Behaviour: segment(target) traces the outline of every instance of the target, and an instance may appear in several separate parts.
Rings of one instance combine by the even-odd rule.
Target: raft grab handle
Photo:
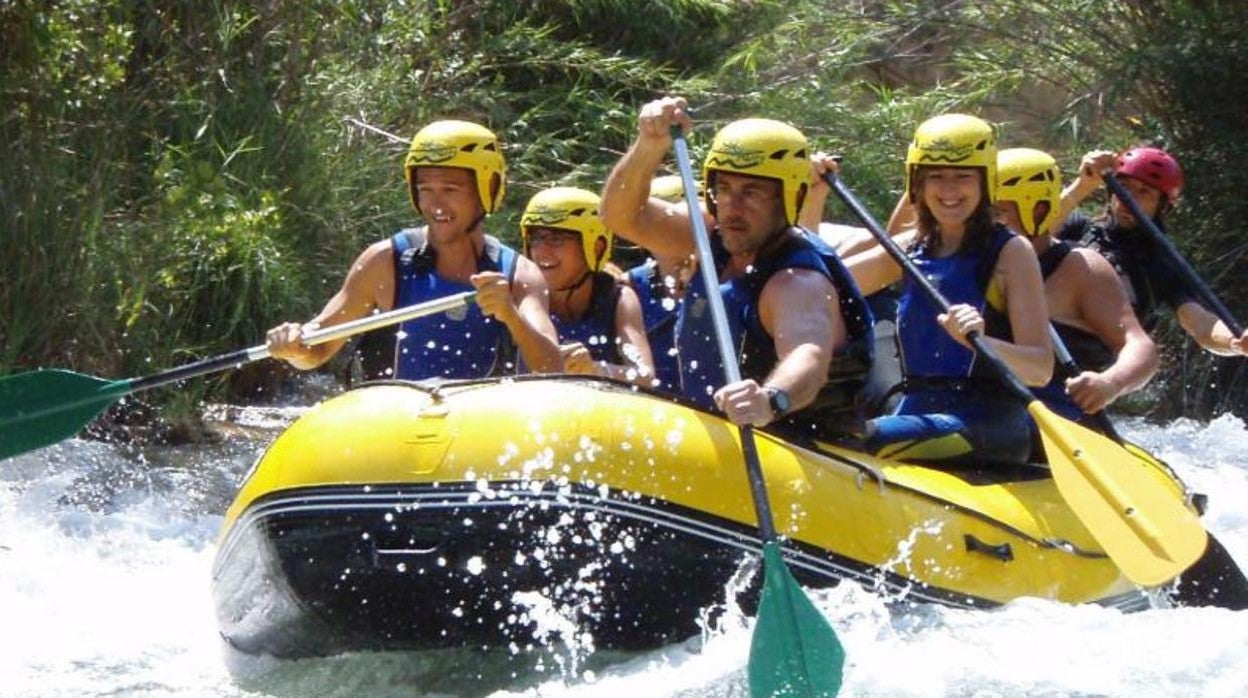
[[[964,534],[964,539],[967,551],[979,553],[992,557],[1004,562],[1008,562],[1013,561],[1014,556],[1009,542],[995,545],[982,541],[972,534]]]

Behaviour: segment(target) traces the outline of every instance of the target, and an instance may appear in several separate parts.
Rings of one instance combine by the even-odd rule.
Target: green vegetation
[[[918,120],[950,108],[980,113],[1001,124],[1006,144],[1044,147],[1058,155],[1069,174],[1084,150],[1156,140],[1175,153],[1190,174],[1185,201],[1170,223],[1178,244],[1242,319],[1248,304],[1242,264],[1248,247],[1236,226],[1248,217],[1248,170],[1242,166],[1248,62],[1248,11],[1242,3],[1211,0],[1131,0],[1114,4],[1071,0],[812,3],[789,0],[355,0],[284,3],[64,0],[36,3],[0,2],[0,137],[7,148],[0,175],[0,373],[51,365],[111,376],[132,376],[259,342],[263,329],[282,319],[307,317],[330,295],[359,248],[411,222],[399,168],[405,146],[350,124],[354,118],[405,138],[434,118],[459,117],[487,122],[505,140],[510,171],[507,209],[490,223],[494,232],[514,239],[515,221],[529,194],[554,182],[596,187],[631,137],[639,103],[664,92],[680,92],[701,109],[692,145],[697,156],[719,124],[744,115],[775,115],[797,124],[822,148],[846,153],[845,178],[882,217],[898,195],[904,145]],[[1211,359],[1168,328],[1165,375],[1151,387],[1162,416],[1248,409],[1245,362]],[[176,402],[188,410],[210,390],[249,400],[257,377],[242,376],[181,392]]]

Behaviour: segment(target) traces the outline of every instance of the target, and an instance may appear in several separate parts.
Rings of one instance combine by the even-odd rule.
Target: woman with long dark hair
[[[968,115],[948,114],[928,120],[918,128],[906,158],[906,195],[917,211],[917,224],[909,254],[918,268],[953,305],[945,314],[928,300],[914,281],[906,277],[898,314],[898,332],[905,378],[904,396],[893,414],[869,420],[866,432],[868,449],[882,456],[905,460],[940,461],[970,457],[976,462],[1025,463],[1031,452],[1031,425],[1024,405],[1008,394],[990,372],[981,367],[966,335],[980,332],[1008,366],[1028,385],[1039,386],[1048,383],[1053,365],[1043,284],[1035,254],[1025,241],[994,221],[993,202],[996,189],[996,134],[986,122]],[[869,294],[901,279],[903,269],[880,247],[849,258],[847,264],[864,293]]]

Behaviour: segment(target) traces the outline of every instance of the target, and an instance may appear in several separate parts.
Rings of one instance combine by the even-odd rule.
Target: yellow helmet
[[[409,186],[409,193],[413,206],[419,211],[415,171],[419,167],[449,167],[465,169],[473,173],[479,198],[485,213],[493,213],[499,208],[505,192],[505,163],[497,137],[491,130],[474,123],[455,120],[445,120],[431,123],[420,130],[414,137],[404,163],[404,173]]]
[[[721,129],[716,135],[703,167],[704,188],[709,192],[713,189],[712,172],[727,172],[779,180],[787,225],[794,225],[808,186],[811,169],[807,151],[808,145],[806,137],[794,127],[776,120],[752,118],[732,122]]]
[[[684,189],[682,177],[678,175],[664,175],[652,179],[650,187],[650,196],[674,203],[684,202]],[[694,184],[697,188],[696,196],[701,196],[703,192],[701,181]]]
[[[950,167],[977,167],[983,169],[989,204],[995,200],[996,192],[997,144],[995,131],[987,122],[976,117],[962,114],[945,114],[927,120],[919,126],[908,149],[906,160],[905,180],[907,196],[912,203],[915,199],[913,187],[915,171],[919,166]]]
[[[999,152],[998,157],[997,175],[999,180],[996,197],[998,201],[1011,201],[1017,204],[1020,221],[1023,228],[1020,232],[1028,236],[1037,236],[1045,234],[1057,213],[1060,206],[1061,188],[1061,174],[1055,159],[1044,151],[1028,148],[1011,148]]]
[[[607,230],[599,215],[599,196],[587,190],[569,187],[554,187],[539,192],[530,199],[522,215],[520,224],[523,249],[528,255],[530,229],[539,227],[554,228],[580,233],[583,253],[588,267],[593,271],[600,271],[610,258],[613,239],[613,234]],[[606,241],[605,251],[599,256],[596,249],[599,238]]]

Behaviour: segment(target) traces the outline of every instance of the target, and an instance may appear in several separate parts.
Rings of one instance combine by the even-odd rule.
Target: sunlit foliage
[[[631,138],[638,104],[662,93],[682,93],[700,110],[692,145],[697,156],[720,124],[745,115],[778,116],[799,125],[820,148],[845,154],[845,177],[883,218],[901,189],[900,160],[915,122],[952,108],[980,113],[1001,125],[1004,143],[1049,148],[1071,173],[1083,150],[1157,140],[1175,152],[1190,173],[1186,199],[1171,223],[1180,244],[1242,318],[1245,301],[1243,221],[1248,215],[1242,154],[1248,135],[1244,4],[1211,0],[1134,0],[1110,4],[1077,0],[984,0],[809,2],[786,0],[311,0],[304,2],[55,0],[0,3],[0,134],[6,153],[0,169],[0,371],[50,365],[128,376],[260,341],[265,326],[312,314],[340,282],[346,265],[362,246],[412,222],[399,170],[406,139],[432,118],[457,117],[483,121],[502,136],[509,164],[509,197],[490,231],[513,240],[516,216],[530,194],[554,182],[596,187]],[[1171,331],[1167,388],[1180,410],[1201,414],[1243,398],[1248,370],[1197,355]],[[846,220],[847,213],[832,203],[827,217]],[[360,122],[392,134],[393,139],[359,127]]]

